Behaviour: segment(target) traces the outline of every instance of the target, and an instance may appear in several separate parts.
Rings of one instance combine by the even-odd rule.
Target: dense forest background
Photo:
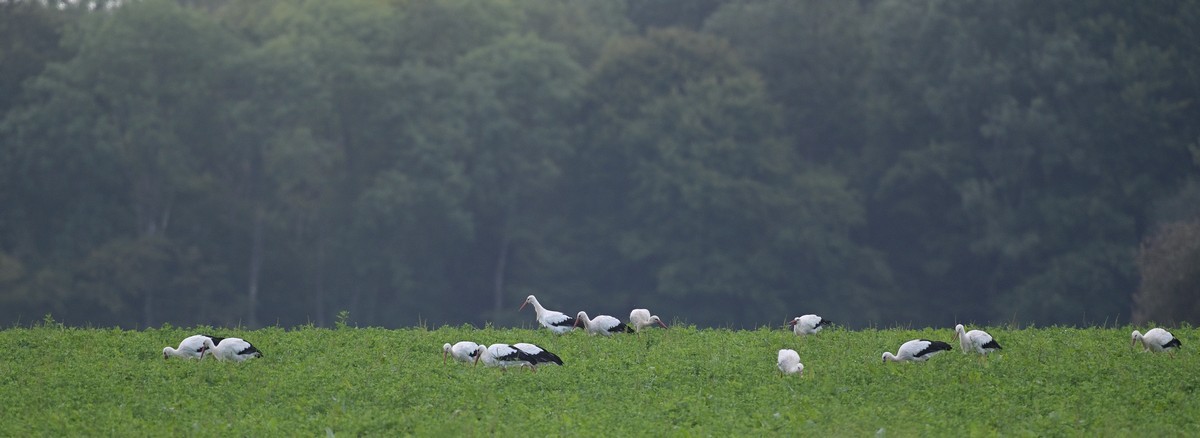
[[[21,325],[50,313],[61,322],[102,326],[332,324],[341,310],[359,325],[532,324],[532,311],[516,312],[528,293],[555,310],[624,316],[633,307],[648,307],[664,318],[709,326],[755,327],[812,311],[851,327],[900,324],[948,326],[953,323],[1111,324],[1140,321],[1200,323],[1200,1],[894,0],[343,0],[5,1],[0,6],[0,321]]]

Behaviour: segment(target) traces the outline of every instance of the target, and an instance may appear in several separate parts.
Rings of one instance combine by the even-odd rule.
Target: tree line
[[[331,324],[340,311],[361,325],[522,324],[533,318],[515,311],[526,295],[536,294],[552,309],[621,315],[636,306],[699,325],[754,327],[812,311],[847,325],[980,323],[1095,324],[1142,320],[1200,322],[1200,185],[1200,109],[1200,1],[788,0],[458,0],[6,1],[0,4],[0,320],[19,323],[50,313],[61,322],[107,326]]]

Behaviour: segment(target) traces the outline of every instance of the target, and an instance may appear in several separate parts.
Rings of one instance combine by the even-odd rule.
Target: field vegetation
[[[0,436],[146,436],[210,435],[281,436],[413,434],[417,436],[603,434],[633,435],[828,434],[857,436],[1002,435],[1200,436],[1196,329],[1174,328],[1184,347],[1177,355],[1151,354],[1130,348],[1130,328],[990,328],[1005,349],[984,362],[955,350],[918,364],[881,364],[881,354],[914,337],[951,340],[952,329],[829,330],[803,340],[776,326],[749,330],[706,329],[684,326],[606,339],[575,333],[556,337],[543,330],[458,327],[389,329],[351,327],[239,330],[204,327],[137,330],[71,328],[51,323],[0,331]],[[461,340],[488,343],[534,342],[560,355],[566,365],[507,371],[442,361],[440,345]],[[197,332],[244,337],[264,351],[266,357],[240,364],[162,359],[161,349]],[[781,377],[773,364],[779,348],[796,348],[806,366],[803,377]]]

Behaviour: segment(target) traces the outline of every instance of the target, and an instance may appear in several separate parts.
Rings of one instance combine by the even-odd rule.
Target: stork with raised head
[[[585,311],[580,311],[575,318],[575,325],[582,323],[586,331],[590,334],[597,334],[606,336],[610,336],[615,333],[628,333],[633,331],[630,327],[614,317],[607,315],[599,315],[594,318],[590,319]]]
[[[1181,348],[1181,342],[1165,329],[1159,328],[1154,328],[1143,334],[1136,330],[1132,331],[1132,336],[1131,347],[1135,345],[1140,341],[1143,346],[1143,351],[1161,352],[1166,351],[1173,355],[1174,350]]]
[[[557,334],[562,334],[573,330],[575,326],[575,319],[568,316],[560,312],[546,309],[540,304],[534,295],[529,295],[519,309],[519,311],[523,309],[525,305],[532,304],[536,313],[536,318],[539,324]]]
[[[781,376],[795,374],[799,373],[802,378],[803,374],[804,366],[800,361],[798,353],[791,349],[782,349],[778,351],[777,362],[777,366],[780,371]]]
[[[178,348],[166,347],[162,350],[164,359],[171,357],[178,357],[188,359],[202,359],[205,352],[217,343],[225,338],[216,337],[200,334],[187,337],[180,343]]]
[[[640,332],[641,329],[657,324],[664,328],[668,328],[657,315],[653,315],[646,309],[633,309],[630,314],[629,320],[634,330]]]
[[[443,363],[446,363],[447,356],[451,356],[458,361],[463,362],[473,362],[478,351],[479,345],[473,342],[466,341],[462,341],[454,344],[445,343],[443,347]]]
[[[949,351],[953,348],[948,343],[941,341],[934,341],[923,339],[913,339],[902,344],[895,355],[889,352],[884,352],[882,356],[883,362],[893,361],[897,362],[910,361],[926,361],[931,357],[943,351]]]
[[[792,326],[794,334],[803,336],[804,335],[816,334],[826,326],[830,326],[832,322],[817,315],[813,314],[806,314],[792,319],[788,324]]]
[[[479,346],[475,358],[475,366],[482,360],[486,366],[498,367],[505,371],[508,367],[519,366],[529,366],[532,372],[536,372],[536,366],[541,363],[554,363],[559,365],[563,363],[559,357],[533,344],[522,343],[512,345],[506,344],[493,344],[487,347]]]
[[[253,358],[261,358],[263,355],[258,349],[248,342],[240,338],[226,338],[214,347],[210,346],[207,352],[220,361],[231,360],[237,362],[241,362]]]
[[[992,351],[1001,350],[1002,348],[998,342],[994,340],[992,336],[986,332],[981,330],[974,330],[966,331],[962,323],[955,326],[955,332],[954,339],[958,340],[963,353],[974,352],[982,355],[986,355]]]

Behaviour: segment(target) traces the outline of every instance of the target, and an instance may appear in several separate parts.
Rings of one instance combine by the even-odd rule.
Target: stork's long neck
[[[965,354],[970,349],[971,343],[967,336],[964,328],[960,324],[956,329],[962,353]]]
[[[183,357],[184,355],[184,350],[178,350],[174,348],[170,347],[165,347],[168,349],[166,350],[168,355],[174,357]]]
[[[883,359],[886,363],[886,361],[892,361],[894,362],[899,361],[898,360],[895,355],[889,352],[885,352],[883,355]]]
[[[539,319],[546,313],[546,310],[535,297],[530,301],[533,306],[536,314]]]
[[[586,329],[590,328],[591,323],[591,319],[589,317],[585,312],[581,311],[577,316],[577,319],[584,327]]]

